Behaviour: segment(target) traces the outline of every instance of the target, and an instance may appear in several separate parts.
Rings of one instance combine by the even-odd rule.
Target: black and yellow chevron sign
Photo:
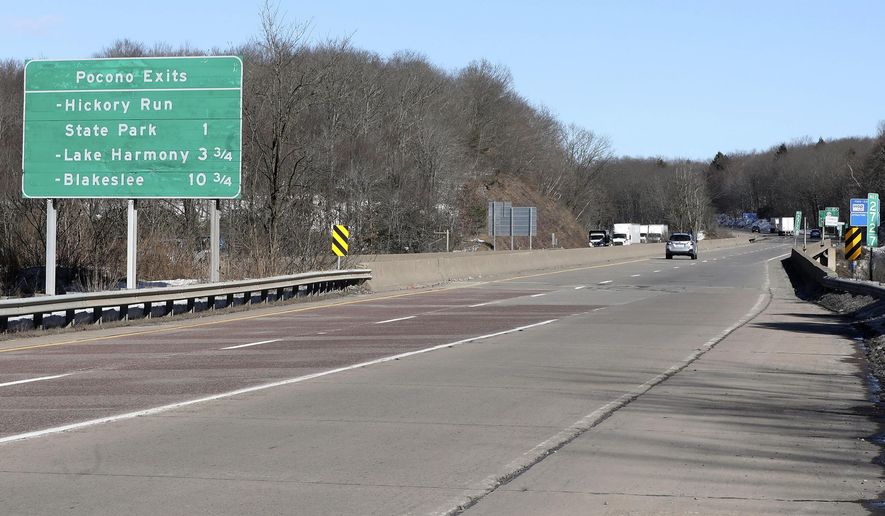
[[[863,230],[864,228],[851,226],[847,229],[844,238],[845,244],[844,249],[844,253],[846,260],[855,261],[860,257],[862,248],[863,238]]]
[[[350,233],[346,226],[342,225],[334,225],[332,229],[332,250],[335,255],[339,257],[347,256],[348,252],[348,240]]]

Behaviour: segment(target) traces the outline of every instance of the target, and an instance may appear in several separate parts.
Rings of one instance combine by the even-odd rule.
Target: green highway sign
[[[880,205],[878,193],[868,193],[867,218],[867,245],[871,247],[878,247],[878,231],[880,212]]]
[[[837,226],[840,211],[838,207],[826,207],[825,209],[819,211],[819,227],[823,228],[827,226]]]
[[[61,60],[33,60],[25,65],[25,78],[22,194],[31,198],[236,198],[240,196],[242,113],[242,60],[232,56],[197,56],[191,57]]]

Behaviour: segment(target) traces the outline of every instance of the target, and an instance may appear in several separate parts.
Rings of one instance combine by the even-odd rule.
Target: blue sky
[[[546,2],[453,0],[443,2],[391,1],[278,1],[279,9],[292,22],[309,22],[314,41],[349,37],[353,46],[387,56],[404,49],[417,52],[442,69],[454,71],[480,58],[510,68],[517,92],[533,104],[551,109],[565,124],[574,123],[609,138],[618,155],[680,157],[708,160],[717,152],[760,150],[807,136],[815,139],[873,135],[885,112],[882,106],[885,71],[880,55],[885,46],[885,2],[875,1],[550,1]],[[245,42],[259,33],[260,1],[46,1],[34,0],[27,2],[6,2],[0,13],[0,58],[85,58],[123,37],[147,43],[189,44],[197,48],[225,47]]]

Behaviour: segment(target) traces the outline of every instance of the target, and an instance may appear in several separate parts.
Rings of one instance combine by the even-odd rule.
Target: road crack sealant
[[[753,307],[739,320],[709,340],[681,361],[658,375],[592,412],[533,448],[511,462],[499,472],[484,479],[475,490],[482,490],[478,495],[464,497],[439,513],[448,516],[459,515],[495,491],[511,482],[533,467],[572,442],[654,388],[685,369],[734,332],[746,325],[765,311],[771,305],[773,294],[770,285],[769,262],[789,256],[785,254],[766,260],[764,271],[764,281],[761,289],[764,293],[760,295]]]

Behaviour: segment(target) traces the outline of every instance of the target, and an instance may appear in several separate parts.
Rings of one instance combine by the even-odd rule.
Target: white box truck
[[[613,225],[612,240],[612,245],[624,245],[639,244],[641,241],[641,232],[639,224],[629,223],[617,223]]]
[[[668,226],[665,224],[651,224],[647,226],[646,237],[646,242],[651,243],[658,243],[666,241],[669,235]]]
[[[795,230],[794,225],[794,217],[782,217],[778,219],[779,221],[777,228],[779,235],[785,235],[792,236]]]

